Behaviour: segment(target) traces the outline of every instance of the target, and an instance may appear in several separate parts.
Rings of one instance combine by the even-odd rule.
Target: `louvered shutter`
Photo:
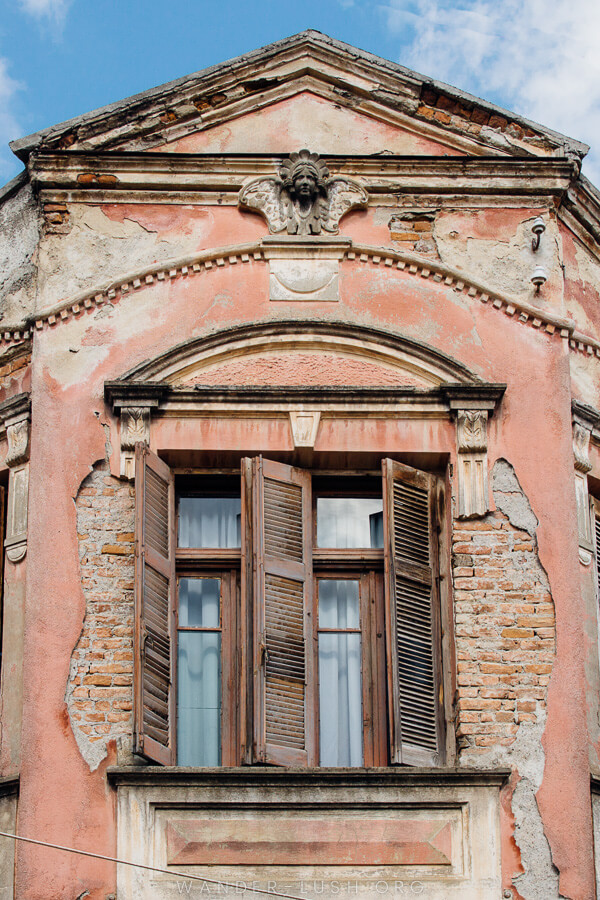
[[[439,623],[436,487],[436,477],[390,460],[383,461],[386,591],[386,633],[388,669],[391,762],[409,765],[440,765],[443,753],[443,717],[440,634]]]
[[[171,766],[175,761],[175,630],[173,593],[175,588],[174,483],[171,469],[140,442],[136,447],[135,493],[136,497],[136,532],[134,689],[134,751],[154,762]]]
[[[312,683],[312,642],[309,638],[311,615],[312,582],[311,573],[310,478],[307,472],[257,457],[253,462],[252,502],[253,506],[254,604],[254,740],[256,761],[282,765],[314,765],[314,712],[308,696],[308,685]]]

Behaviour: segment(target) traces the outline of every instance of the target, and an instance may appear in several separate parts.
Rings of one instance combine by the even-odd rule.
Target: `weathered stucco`
[[[0,205],[0,328],[6,323],[20,323],[33,311],[35,304],[38,264],[37,255],[39,236],[38,208],[30,185],[24,184],[13,191]]]
[[[538,558],[536,530],[539,523],[511,465],[500,458],[492,469],[492,490],[497,512],[475,523],[456,523],[454,534],[454,586],[458,672],[458,733],[462,765],[511,766],[517,782],[507,793],[515,827],[513,839],[518,852],[512,873],[506,873],[505,888],[510,889],[514,884],[523,900],[541,900],[558,897],[558,878],[535,797],[544,775],[544,754],[542,742],[547,712],[547,690],[555,652],[555,615],[548,577]]]
[[[0,457],[3,483],[8,481],[5,401],[32,394],[26,556],[5,563],[0,777],[19,777],[18,826],[23,834],[113,857],[117,853],[166,864],[169,817],[192,819],[199,798],[238,802],[303,799],[301,781],[267,792],[253,779],[280,777],[264,769],[191,776],[166,770],[106,775],[110,766],[141,760],[132,756],[132,715],[135,495],[122,460],[133,453],[113,383],[132,372],[131,399],[120,404],[137,409],[138,438],[175,468],[236,470],[242,456],[259,454],[317,470],[378,470],[385,456],[440,475],[448,498],[441,540],[444,671],[449,763],[459,771],[385,773],[408,784],[375,785],[377,774],[349,773],[334,802],[410,798],[422,820],[431,804],[467,804],[474,817],[463,839],[453,819],[452,870],[413,868],[433,897],[508,897],[518,900],[594,900],[596,879],[593,850],[599,812],[590,797],[590,775],[600,771],[597,575],[593,561],[580,562],[572,425],[572,400],[597,408],[600,388],[600,257],[595,232],[599,199],[572,162],[584,149],[570,140],[387,64],[310,33],[260,55],[242,59],[16,145],[30,160],[30,183],[0,198]],[[239,191],[256,178],[275,178],[283,156],[304,146],[327,154],[332,175],[354,179],[368,194],[368,204],[341,217],[339,235],[269,235],[266,219],[238,206]],[[15,849],[15,897],[106,900],[117,892],[116,865],[21,844]],[[458,504],[465,457],[484,464],[490,485],[476,513],[460,516]],[[591,433],[587,485],[600,499],[600,414],[588,409]],[[290,413],[314,416],[323,388],[333,396],[320,406],[314,446],[297,446]],[[118,899],[148,897],[146,876],[120,872]],[[323,257],[334,276],[327,300],[304,289]],[[163,804],[157,833],[143,829],[151,800]],[[483,431],[460,436],[460,415],[476,412]],[[11,854],[0,860],[0,885],[9,899]],[[16,800],[11,796],[0,809],[3,823],[14,828]],[[546,226],[538,250],[532,250],[532,222],[540,215]],[[535,265],[545,266],[549,278],[537,293],[530,280]],[[293,269],[295,273],[283,296],[272,278]],[[460,872],[459,843],[473,867]],[[244,390],[266,388],[244,404]],[[166,401],[151,393],[174,389]],[[308,773],[307,780],[339,776]]]

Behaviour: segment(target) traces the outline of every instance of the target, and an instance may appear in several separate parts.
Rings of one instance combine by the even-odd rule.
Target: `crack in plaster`
[[[524,872],[514,877],[513,882],[523,900],[562,900],[558,890],[559,872],[552,859],[551,849],[546,836],[536,797],[543,779],[545,760],[542,739],[546,723],[546,711],[543,705],[537,700],[535,722],[522,722],[510,747],[495,748],[485,761],[486,765],[509,765],[517,770],[520,778],[512,795],[511,806],[515,821],[514,837],[519,851]],[[514,527],[532,536],[539,573],[546,587],[550,590],[549,580],[538,554],[536,532],[539,522],[511,464],[506,459],[498,459],[493,467],[492,478],[492,491],[497,508],[506,516]]]

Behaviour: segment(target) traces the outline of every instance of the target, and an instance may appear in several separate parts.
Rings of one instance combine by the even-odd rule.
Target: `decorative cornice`
[[[166,152],[75,152],[69,151],[39,153],[30,164],[31,181],[46,200],[131,202],[133,197],[148,200],[153,196],[186,202],[201,202],[205,205],[237,205],[240,190],[246,189],[253,180],[271,178],[282,164],[282,154],[207,154],[197,155]],[[436,198],[437,205],[447,196],[454,205],[458,198],[493,197],[499,202],[504,198],[517,198],[520,203],[554,205],[562,200],[572,183],[573,169],[571,160],[556,157],[452,156],[372,156],[324,154],[322,158],[331,172],[341,172],[344,178],[358,179],[367,192],[369,205],[381,205],[383,198],[410,194]]]
[[[506,390],[506,384],[483,384],[479,385],[443,384],[438,388],[447,401],[450,409],[454,411],[463,410],[488,410],[491,414],[500,402]]]
[[[105,382],[105,398],[113,410],[120,410],[130,407],[154,409],[159,407],[162,400],[168,394],[170,389],[168,385],[163,383],[142,383],[123,380],[121,381]]]
[[[161,388],[160,402],[153,407],[152,415],[187,417],[211,415],[239,414],[259,416],[288,416],[290,411],[309,409],[313,415],[318,413],[323,417],[342,415],[346,417],[356,415],[382,416],[397,415],[404,417],[446,418],[455,414],[443,389],[454,386],[447,385],[425,390],[409,387],[383,386],[286,386],[198,385],[194,388],[173,388],[166,385],[146,384],[147,388]],[[136,398],[136,390],[140,385],[126,379],[119,382],[106,382],[105,387],[105,399],[115,412],[141,405]],[[486,408],[491,409],[504,392],[505,385],[474,385],[474,396],[485,394],[496,399]],[[480,402],[479,409],[487,405]]]
[[[5,331],[0,346],[30,334],[32,328],[39,330],[69,321],[105,304],[118,302],[127,295],[158,283],[191,277],[227,266],[265,261],[266,242],[258,241],[246,244],[225,246],[171,261],[160,266],[154,265],[139,269],[111,282],[80,294],[73,299],[48,307],[30,318],[15,330]],[[524,324],[552,336],[556,334],[565,339],[571,339],[571,347],[600,357],[600,342],[577,332],[573,321],[542,310],[526,302],[502,294],[452,267],[403,251],[369,245],[353,244],[346,252],[345,259],[359,263],[400,270],[413,277],[431,280],[468,296]]]
[[[572,411],[573,421],[591,430],[600,428],[600,411],[593,407],[576,400],[572,400]]]

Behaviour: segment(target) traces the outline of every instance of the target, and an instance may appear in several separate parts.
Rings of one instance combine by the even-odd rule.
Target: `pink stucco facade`
[[[579,173],[582,146],[464,96],[420,83],[416,76],[366,54],[351,65],[346,46],[309,32],[214,71],[192,77],[132,103],[16,143],[28,172],[1,197],[8,270],[1,345],[2,484],[6,487],[0,758],[2,830],[91,853],[223,881],[272,881],[289,896],[316,897],[315,883],[356,885],[360,896],[377,896],[377,884],[419,883],[427,897],[593,900],[597,895],[595,778],[600,779],[600,676],[594,498],[600,499],[600,248],[597,241],[600,196]],[[138,437],[180,477],[238,468],[243,457],[262,457],[315,472],[376,472],[385,458],[436,475],[446,491],[440,541],[444,762],[440,769],[386,766],[334,774],[315,768],[271,774],[266,766],[190,772],[149,765],[133,746],[135,555],[137,551],[130,410],[140,410]],[[417,855],[391,859],[366,845],[361,871],[336,861],[294,871],[243,860],[207,866],[189,848],[172,856],[168,836],[182,817],[193,832],[197,805],[239,810],[251,833],[260,810],[276,801],[297,815],[329,790],[328,816],[364,808],[392,823],[453,810],[444,864]],[[0,849],[3,896],[23,899],[167,897],[176,890],[176,877],[7,839]],[[332,177],[351,179],[369,198],[343,215],[333,235],[270,235],[268,217],[239,204],[240,191],[256,179],[275,178],[283,159],[304,146],[321,155]],[[293,430],[293,415],[312,416],[316,428],[305,442]],[[484,432],[470,442],[461,425],[467,412]],[[532,223],[544,220],[539,249],[532,249]],[[547,272],[539,291],[530,280],[536,265]],[[464,461],[483,466],[480,483]]]

